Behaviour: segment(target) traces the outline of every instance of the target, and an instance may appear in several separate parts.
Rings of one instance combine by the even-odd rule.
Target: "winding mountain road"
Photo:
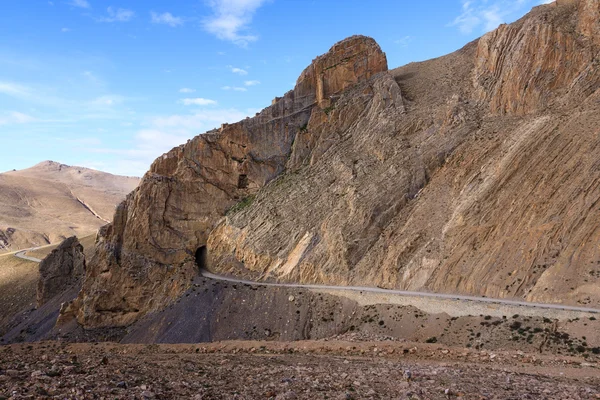
[[[15,257],[26,260],[39,263],[40,262],[43,260],[37,258],[26,256],[26,252],[39,249],[39,247],[35,247],[37,248],[32,248],[19,251],[15,253],[14,254]]]
[[[217,275],[204,270],[200,273],[205,278],[235,283],[257,286],[267,286],[312,289],[318,290],[349,291],[373,293],[391,295],[441,299],[448,300],[458,300],[485,303],[491,303],[503,305],[528,307],[588,313],[600,313],[600,309],[592,308],[571,306],[559,304],[535,303],[515,300],[459,295],[409,291],[385,289],[374,287],[348,286],[337,286],[306,284],[278,283],[258,282],[245,280]]]
[[[320,290],[347,291],[374,293],[389,295],[442,299],[449,300],[457,300],[496,304],[512,306],[529,307],[556,310],[571,311],[596,314],[600,313],[600,309],[593,308],[572,306],[559,304],[538,303],[504,299],[437,293],[408,291],[389,289],[385,289],[374,287],[350,286],[339,286],[307,284],[280,283],[260,282],[251,281],[214,274],[205,270],[201,270],[201,275],[206,278],[215,280],[255,286],[284,287]],[[26,260],[39,263],[41,260],[37,258],[26,256],[26,252],[40,248],[39,247],[27,249],[16,252],[13,256]]]

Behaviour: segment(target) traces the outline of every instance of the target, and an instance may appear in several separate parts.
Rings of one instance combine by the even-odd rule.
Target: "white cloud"
[[[182,88],[178,90],[180,91],[178,92],[183,93],[193,93],[197,90],[190,88]]]
[[[22,124],[26,123],[35,122],[36,120],[35,118],[23,113],[13,111],[11,112],[7,112],[0,114],[0,125],[18,124]]]
[[[61,29],[61,32],[66,33],[66,32],[70,32],[71,30],[72,29],[68,28],[65,27]]]
[[[192,105],[206,106],[207,105],[215,105],[218,103],[214,100],[202,98],[187,98],[179,100],[179,103],[181,103],[187,106]]]
[[[245,46],[249,43],[257,40],[257,36],[245,33],[248,29],[256,10],[264,4],[267,0],[208,0],[208,4],[214,13],[203,21],[203,26],[205,30],[220,39],[230,41],[240,46]]]
[[[394,42],[402,47],[408,47],[408,45],[412,42],[414,38],[413,36],[408,36],[408,35],[399,39],[394,41]]]
[[[96,98],[89,102],[90,105],[95,106],[109,107],[123,103],[125,99],[121,96],[115,95],[105,95]]]
[[[232,73],[233,73],[244,76],[248,74],[248,73],[246,70],[239,68],[231,66],[228,66],[228,67]]]
[[[171,13],[167,12],[160,14],[155,12],[151,12],[151,22],[157,24],[164,24],[168,25],[172,27],[176,27],[183,24],[183,19],[180,17],[174,17]]]
[[[247,89],[243,87],[236,87],[228,86],[224,86],[220,89],[225,90],[230,90],[243,92],[247,91]]]
[[[245,86],[255,86],[260,84],[261,82],[257,80],[249,80],[244,82]]]
[[[210,110],[200,110],[192,114],[160,116],[149,118],[145,123],[146,127],[137,131],[134,136],[133,147],[126,149],[122,149],[95,147],[86,148],[85,150],[93,153],[112,154],[117,155],[118,159],[109,166],[101,165],[102,169],[116,173],[134,176],[142,176],[157,157],[175,147],[185,143],[198,134],[219,126],[223,123],[232,123],[254,114],[259,110],[251,109],[244,111],[233,109],[212,109]]]
[[[103,80],[96,76],[93,72],[89,71],[84,71],[82,74],[83,77],[91,83],[95,85],[101,86],[105,86]]]
[[[107,8],[108,17],[102,17],[97,20],[100,22],[127,22],[131,20],[135,15],[135,14],[132,10],[120,8],[116,9],[112,7]]]
[[[448,26],[456,26],[462,34],[470,34],[477,29],[485,32],[490,31],[496,28],[501,24],[519,17],[532,6],[549,3],[553,0],[462,0],[461,14],[454,19]]]
[[[192,131],[196,132],[213,128],[218,126],[222,123],[229,123],[238,121],[248,116],[255,114],[257,110],[247,110],[246,112],[235,109],[219,109],[215,110],[201,110],[193,114],[187,115],[176,115],[156,117],[152,118],[150,122],[155,129],[172,132],[185,131]]]
[[[83,8],[90,8],[90,5],[88,1],[86,0],[72,0],[67,4],[69,4],[76,7]]]
[[[32,96],[32,90],[25,86],[16,83],[10,82],[6,82],[0,81],[0,94],[4,94],[9,96],[23,99],[24,98],[28,98]]]

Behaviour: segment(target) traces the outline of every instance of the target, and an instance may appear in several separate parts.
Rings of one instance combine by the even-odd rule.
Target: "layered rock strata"
[[[299,135],[303,134],[315,109],[322,113],[321,106],[332,101],[346,88],[387,70],[386,56],[372,39],[356,35],[336,44],[329,53],[316,59],[301,75],[294,89],[255,116],[234,124],[225,124],[220,128],[195,137],[186,144],[172,150],[155,161],[137,189],[117,209],[113,223],[100,231],[96,252],[91,262],[81,295],[75,305],[79,312],[79,321],[87,326],[126,325],[150,310],[160,309],[186,290],[192,277],[197,274],[195,255],[205,245],[214,226],[231,207],[242,201],[247,201],[264,186],[284,171]]]
[[[600,304],[600,254],[597,247],[600,192],[600,174],[597,159],[600,133],[599,12],[597,0],[562,1],[538,7],[515,24],[504,25],[449,56],[388,71],[385,56],[372,38],[352,37],[335,45],[329,53],[316,59],[301,75],[295,88],[256,116],[197,137],[157,159],[136,191],[119,207],[113,223],[102,231],[76,307],[79,322],[88,327],[127,325],[149,311],[161,310],[185,291],[200,266],[217,272],[251,276],[255,279],[377,286],[580,304]]]

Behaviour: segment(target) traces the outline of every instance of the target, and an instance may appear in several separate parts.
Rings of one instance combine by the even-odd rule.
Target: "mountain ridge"
[[[304,70],[295,88],[254,117],[199,136],[157,159],[138,188],[118,207],[113,223],[102,229],[79,297],[70,307],[84,327],[126,326],[147,313],[163,309],[187,289],[201,266],[220,273],[309,283],[366,284],[393,288],[491,296],[580,305],[600,305],[597,239],[595,204],[600,196],[594,152],[598,145],[600,82],[599,61],[600,3],[591,0],[563,1],[537,7],[516,23],[502,26],[450,55],[388,71],[385,55],[372,39],[356,35],[339,43]]]
[[[91,169],[63,164],[58,162],[47,160],[23,170],[13,170],[0,174],[0,247],[6,251],[10,251],[59,242],[72,235],[84,236],[94,232],[101,226],[109,222],[112,217],[115,205],[137,186],[139,178],[131,177],[122,177]]]

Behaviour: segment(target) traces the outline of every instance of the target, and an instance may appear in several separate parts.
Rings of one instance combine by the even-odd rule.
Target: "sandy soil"
[[[518,352],[490,353],[431,345],[390,342],[306,341],[289,343],[275,342],[226,342],[201,345],[160,345],[68,344],[53,342],[0,347],[0,399],[47,398],[76,399],[108,398],[115,399],[171,399],[180,398],[203,399],[420,399],[595,399],[600,398],[600,372],[597,364],[570,357],[544,357]]]

